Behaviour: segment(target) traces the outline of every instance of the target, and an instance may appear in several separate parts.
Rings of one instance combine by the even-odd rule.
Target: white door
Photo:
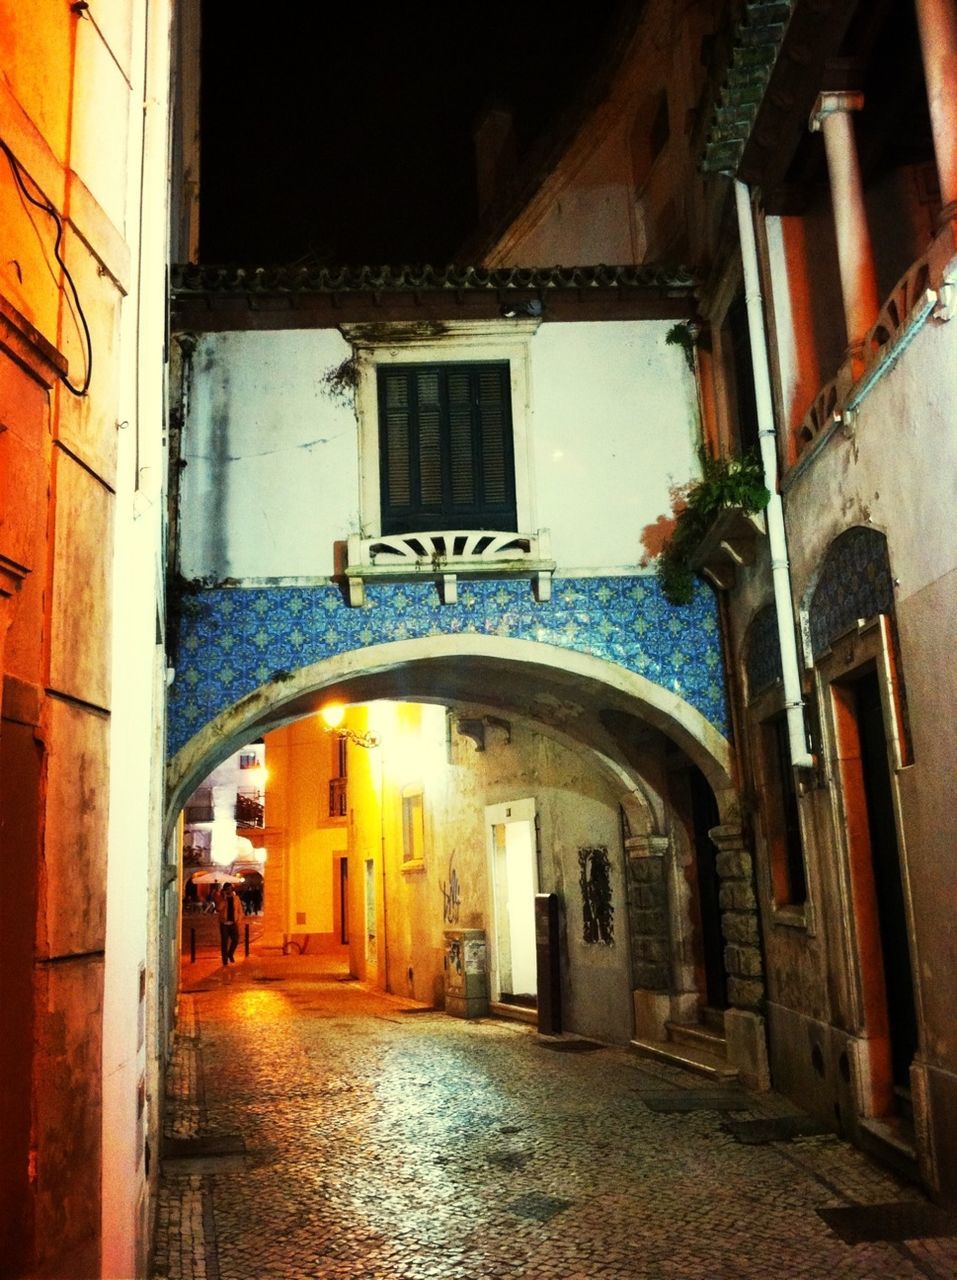
[[[493,988],[497,999],[514,997],[532,1003],[537,992],[534,900],[538,885],[537,850],[534,800],[526,799],[486,808],[486,817],[489,841],[493,909],[492,968]]]

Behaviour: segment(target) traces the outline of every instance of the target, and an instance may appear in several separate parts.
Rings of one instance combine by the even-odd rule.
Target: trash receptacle
[[[468,1018],[485,1016],[488,1012],[487,944],[485,930],[466,929],[445,931],[445,1011],[452,1016]]]

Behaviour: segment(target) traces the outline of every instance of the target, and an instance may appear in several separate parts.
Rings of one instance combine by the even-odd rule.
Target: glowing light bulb
[[[326,727],[331,730],[337,729],[343,722],[345,715],[345,708],[342,704],[332,703],[321,708],[319,713]]]

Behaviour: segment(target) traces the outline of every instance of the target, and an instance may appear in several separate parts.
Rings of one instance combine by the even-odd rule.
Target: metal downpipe
[[[808,748],[790,581],[782,501],[778,485],[778,459],[757,251],[748,185],[735,178],[734,183],[743,269],[761,457],[765,484],[771,495],[766,514],[776,616],[781,656],[790,757],[793,768],[813,768],[815,761]]]

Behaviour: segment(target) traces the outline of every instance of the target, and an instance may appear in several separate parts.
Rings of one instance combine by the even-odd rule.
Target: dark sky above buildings
[[[255,21],[226,0],[203,0],[202,214],[201,255],[205,262],[288,263],[311,257],[344,264],[448,263],[476,221],[472,123],[492,94],[510,101],[515,111],[520,146],[544,128],[594,54],[620,7],[620,0],[596,0],[571,6],[515,0],[451,0],[447,3],[326,5],[280,0],[255,11]]]

